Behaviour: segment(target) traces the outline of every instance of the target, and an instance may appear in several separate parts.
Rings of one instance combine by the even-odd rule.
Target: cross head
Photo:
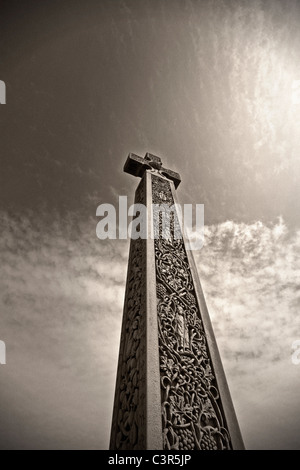
[[[161,158],[150,153],[146,153],[144,158],[137,155],[133,153],[129,153],[126,161],[124,167],[124,172],[128,173],[137,177],[142,177],[144,173],[147,169],[154,170],[158,172],[162,175],[174,182],[175,190],[181,182],[181,178],[178,173],[171,170],[163,167],[162,164]]]

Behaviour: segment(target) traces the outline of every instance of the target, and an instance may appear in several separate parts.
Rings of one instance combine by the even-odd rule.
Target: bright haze
[[[127,195],[131,204],[138,179],[121,171],[129,151],[144,156],[147,151],[162,157],[164,166],[180,173],[183,180],[177,191],[180,202],[205,204],[205,247],[194,253],[242,434],[247,449],[300,449],[300,365],[292,364],[292,343],[300,338],[300,233],[299,210],[300,142],[300,4],[295,0],[252,1],[174,0],[108,0],[21,2],[1,1],[0,28],[0,79],[6,83],[6,104],[1,106],[0,241],[0,339],[7,345],[6,365],[0,365],[0,449],[108,449],[129,244],[123,240],[99,240],[96,235],[96,208],[102,203],[118,204],[118,196]]]

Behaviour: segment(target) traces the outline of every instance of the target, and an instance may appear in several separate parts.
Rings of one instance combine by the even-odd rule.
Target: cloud
[[[300,337],[300,329],[298,320],[300,296],[299,294],[300,274],[299,252],[300,248],[300,231],[291,232],[280,217],[278,222],[268,226],[259,221],[251,224],[229,222],[205,227],[205,247],[195,256],[223,362],[238,414],[246,443],[249,447],[262,448],[299,448],[299,441],[289,430],[300,427],[297,421],[297,412],[299,407],[298,390],[300,383],[299,369],[291,363],[291,343]],[[260,441],[254,433],[254,421],[256,426],[263,422],[265,437]],[[274,431],[278,415],[285,413],[288,418],[282,418],[281,426]]]
[[[55,447],[62,448],[107,448],[115,378],[126,271],[127,243],[117,241],[113,243],[98,240],[95,233],[96,221],[92,219],[81,222],[73,215],[63,219],[57,214],[38,218],[29,213],[25,216],[13,217],[1,212],[0,218],[2,230],[0,251],[2,284],[1,301],[0,337],[7,345],[7,365],[1,369],[5,386],[1,389],[1,399],[0,413],[4,424],[0,438],[1,448]]]
[[[108,448],[127,265],[128,241],[99,241],[95,232],[97,219],[81,220],[71,213],[66,219],[57,214],[38,217],[31,212],[15,218],[1,212],[0,217],[2,228],[0,252],[2,287],[0,301],[0,337],[7,345],[7,364],[1,367],[2,378],[0,414],[3,425],[0,432],[1,448]],[[195,256],[225,370],[247,448],[299,448],[299,424],[297,420],[298,402],[299,368],[291,363],[291,343],[300,337],[300,332],[297,320],[300,297],[300,267],[299,262],[300,232],[292,232],[280,217],[277,223],[266,225],[259,221],[251,224],[237,223],[231,221],[205,227],[205,245]]]

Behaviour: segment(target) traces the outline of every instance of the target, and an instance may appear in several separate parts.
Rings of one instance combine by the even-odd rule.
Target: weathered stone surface
[[[124,166],[124,172],[131,174],[138,177],[142,177],[144,173],[147,169],[154,169],[158,171],[164,176],[173,181],[176,189],[181,181],[180,175],[174,171],[164,168],[161,161],[161,158],[149,153],[146,154],[145,159],[135,154],[131,153],[128,156]]]
[[[145,365],[146,357],[146,346],[145,342],[146,330],[145,320],[146,316],[146,279],[145,272],[146,264],[145,239],[131,240],[125,300],[124,306],[118,366],[113,419],[111,437],[110,448],[118,450],[134,450],[146,448],[146,392],[145,388],[146,378],[146,369]],[[135,203],[145,203],[145,181],[142,180],[136,192]]]
[[[159,228],[162,220],[159,213],[149,210],[152,203],[167,208],[177,202],[174,189],[176,185],[168,170],[163,169],[161,159],[148,153],[144,159],[130,153],[124,169],[135,176],[143,176],[136,193],[135,203],[144,203],[148,209],[148,238],[131,241],[116,387],[110,447],[117,450],[153,449],[170,450],[208,450],[243,449],[243,444],[211,325],[200,283],[191,253],[186,251],[184,236],[179,239],[173,235],[177,214],[173,215],[168,238],[150,239],[151,224]],[[181,180],[177,173],[172,172],[178,184]]]

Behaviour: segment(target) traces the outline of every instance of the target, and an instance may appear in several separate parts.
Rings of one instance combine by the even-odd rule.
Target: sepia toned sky
[[[0,449],[108,449],[129,243],[123,240],[99,240],[96,236],[96,207],[102,203],[118,204],[119,195],[127,195],[131,204],[138,179],[122,172],[128,152],[159,154],[165,166],[180,173],[183,180],[177,191],[180,202],[205,204],[205,246],[194,254],[245,444],[247,449],[300,449],[300,367],[291,362],[292,343],[300,338],[300,222],[299,218],[300,138],[300,92],[296,81],[300,79],[300,3],[296,0],[108,0],[21,2],[3,0],[0,6],[0,79],[6,83],[6,104],[0,107],[1,166],[0,179],[0,339],[7,344],[7,365],[0,365]]]

